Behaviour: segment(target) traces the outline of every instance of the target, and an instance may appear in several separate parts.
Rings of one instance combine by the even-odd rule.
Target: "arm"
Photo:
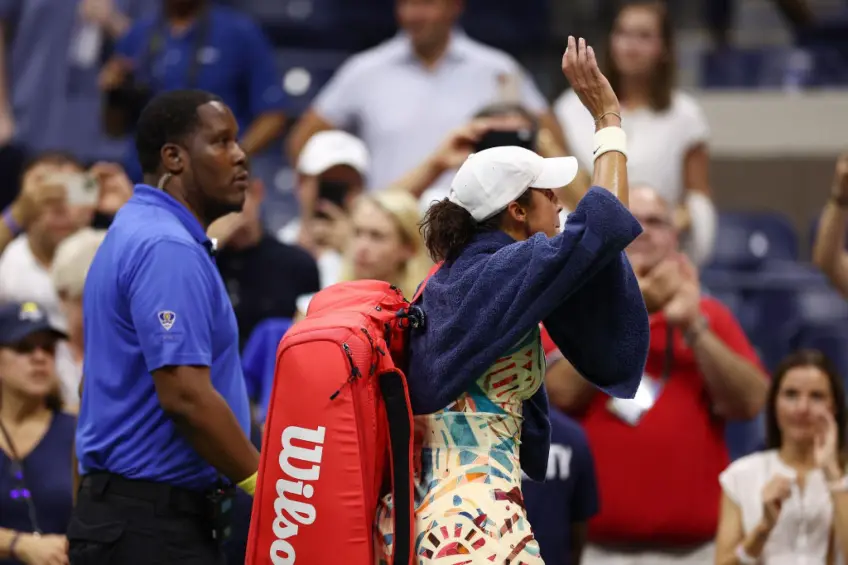
[[[571,563],[575,565],[580,564],[587,539],[589,520],[599,512],[599,500],[594,460],[591,453],[585,433],[578,428],[580,440],[575,442],[572,463],[572,467],[576,472],[575,496],[570,513],[572,518],[571,531]]]
[[[705,143],[699,143],[687,152],[684,163],[684,185],[687,189],[685,198],[679,206],[675,214],[675,223],[678,231],[690,233],[692,245],[693,262],[698,265],[704,264],[710,258],[714,246],[717,228],[717,213],[711,197],[711,190],[708,177],[709,161],[708,149]]]
[[[574,565],[580,565],[585,547],[587,542],[588,534],[588,522],[572,522],[570,530],[570,541],[571,545],[570,552],[570,563]]]
[[[747,554],[757,559],[761,554],[770,534],[770,530],[762,525],[758,526],[746,536],[744,534],[740,507],[723,491],[721,501],[719,521],[716,539],[716,565],[742,565],[736,555],[737,548],[741,544]]]
[[[162,409],[173,419],[178,430],[207,462],[232,481],[238,483],[255,473],[258,468],[259,456],[228,405],[213,387],[210,377],[210,367],[212,363],[212,309],[218,307],[217,282],[210,271],[209,259],[199,246],[180,241],[160,240],[150,245],[138,261],[138,267],[127,274],[126,282],[132,319],[148,369],[153,376],[157,395]],[[171,308],[178,316],[173,327],[165,330],[155,314],[164,308]],[[244,378],[239,370],[229,378]]]
[[[240,426],[235,416],[225,401],[212,386],[209,366],[190,366],[180,365],[161,368],[152,372],[158,398],[163,410],[173,419],[180,433],[184,435],[199,455],[236,485],[257,471],[259,463],[259,454]]]
[[[821,217],[815,241],[813,253],[813,261],[826,275],[834,287],[844,296],[848,299],[848,253],[845,249],[846,233],[848,233],[848,154],[840,157],[837,163],[833,191]]]
[[[835,561],[835,554],[848,555],[848,491],[840,490],[834,490],[830,492],[833,505],[833,536],[831,536],[831,547],[829,551],[829,558]],[[828,465],[823,468],[826,479],[829,483],[836,483],[843,479],[844,471],[836,461],[832,465]]]
[[[597,391],[597,389],[577,372],[568,360],[564,358],[547,367],[545,382],[551,404],[570,415],[577,415],[583,412],[588,406]]]
[[[243,65],[251,114],[255,118],[242,135],[241,146],[248,155],[254,155],[264,149],[274,140],[282,135],[285,128],[286,118],[284,111],[286,100],[274,62],[272,48],[260,27],[251,22],[244,29],[242,47]]]
[[[764,405],[768,387],[768,379],[760,366],[753,348],[739,325],[731,313],[722,305],[712,311],[708,325],[701,321],[696,321],[692,327],[688,328],[692,340],[691,347],[711,398],[718,413],[726,419],[750,419],[757,415]],[[683,327],[684,333],[688,329]]]

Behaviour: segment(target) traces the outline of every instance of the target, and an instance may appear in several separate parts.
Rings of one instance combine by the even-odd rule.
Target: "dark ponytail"
[[[455,260],[465,248],[478,233],[497,230],[501,228],[503,217],[506,211],[501,212],[490,218],[481,222],[475,221],[465,209],[446,198],[430,206],[419,226],[427,249],[431,259],[435,262]],[[532,200],[531,190],[527,190],[515,201],[528,208]]]

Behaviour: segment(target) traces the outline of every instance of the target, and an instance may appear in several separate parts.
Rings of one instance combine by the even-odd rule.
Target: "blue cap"
[[[65,333],[57,329],[51,324],[45,311],[34,302],[26,302],[22,303],[11,303],[0,306],[0,345],[11,345],[19,343],[34,333],[48,331],[61,338],[67,338]]]

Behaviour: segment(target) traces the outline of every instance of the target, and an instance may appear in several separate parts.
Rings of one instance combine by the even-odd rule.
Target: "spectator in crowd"
[[[587,534],[588,520],[598,512],[599,505],[594,462],[585,433],[577,422],[553,407],[550,412],[551,428],[551,444],[546,475],[544,484],[525,478],[521,486],[528,519],[533,527],[534,535],[539,544],[545,565],[580,565]]]
[[[696,270],[678,250],[672,207],[653,188],[635,186],[630,193],[630,208],[645,230],[626,250],[651,317],[651,342],[643,380],[633,400],[611,399],[584,381],[565,358],[551,367],[545,377],[552,403],[580,418],[596,459],[601,500],[600,514],[590,523],[589,541],[584,561],[591,565],[603,565],[622,562],[650,565],[666,563],[701,565],[712,562],[719,496],[718,475],[730,463],[724,440],[724,421],[754,418],[764,404],[768,384],[755,352],[732,313],[718,301],[701,294]]]
[[[426,252],[419,229],[421,218],[416,200],[403,191],[383,191],[378,193],[363,195],[355,202],[350,219],[350,242],[342,272],[342,280],[353,280],[370,279],[386,281],[398,287],[410,299],[433,265]]]
[[[55,565],[67,564],[67,543],[65,535],[72,508],[72,477],[71,460],[76,418],[62,412],[62,402],[55,373],[55,348],[61,335],[50,322],[46,312],[33,302],[10,304],[0,307],[0,564]]]
[[[247,193],[243,211],[219,220],[229,222],[227,232],[218,236],[218,254],[216,262],[227,289],[238,323],[241,350],[255,328],[262,320],[273,317],[292,318],[296,312],[296,301],[299,296],[317,292],[320,287],[319,274],[315,259],[303,249],[280,242],[265,232],[261,222],[260,209],[264,195],[264,188],[260,180],[254,178]]]
[[[396,0],[396,14],[401,33],[384,43],[349,59],[324,88],[289,138],[289,149],[293,163],[307,140],[317,131],[336,128],[355,131],[367,145],[373,158],[372,173],[368,180],[368,189],[382,189],[414,168],[435,150],[449,132],[465,124],[484,106],[499,101],[510,101],[524,104],[563,147],[561,131],[546,102],[526,73],[510,55],[472,40],[456,27],[463,8],[464,0]],[[447,196],[451,174],[444,174],[423,197],[427,203]]]
[[[827,276],[835,288],[848,299],[848,252],[845,248],[846,236],[848,232],[848,152],[839,158],[836,165],[836,171],[831,195],[820,220],[813,253],[814,262]]]
[[[79,403],[79,385],[82,379],[83,351],[82,298],[86,275],[96,252],[105,237],[105,231],[84,228],[64,240],[57,249],[51,268],[51,278],[61,302],[62,309],[67,321],[67,341],[61,341],[57,344],[56,355],[56,370],[64,403],[68,410],[77,411]]]
[[[62,187],[53,187],[59,190],[37,189],[27,185],[34,184],[47,184],[62,185],[69,176],[83,174],[83,169],[77,161],[67,154],[51,153],[40,157],[27,166],[22,181],[22,192],[50,192],[50,199],[42,202],[37,212],[26,225],[24,235],[11,242],[0,257],[0,301],[11,302],[33,301],[39,303],[57,327],[64,328],[66,323],[49,271],[58,245],[80,227],[69,204],[66,190]]]
[[[445,173],[455,171],[471,153],[495,146],[514,145],[526,147],[545,157],[559,157],[561,150],[549,130],[540,129],[540,122],[535,115],[520,104],[507,102],[488,105],[480,110],[469,123],[452,131],[433,153],[428,156],[423,162],[393,183],[393,187],[407,190],[418,198]],[[557,195],[567,210],[573,210],[589,185],[582,170],[581,175],[567,187],[557,190]],[[426,211],[430,203],[421,199],[422,213]],[[561,219],[563,224],[565,211]]]
[[[341,276],[343,246],[333,236],[333,212],[343,211],[349,213],[352,202],[361,194],[370,170],[370,155],[364,143],[353,135],[342,131],[335,130],[318,132],[306,143],[297,161],[298,183],[296,191],[301,208],[301,218],[293,220],[279,231],[277,235],[282,242],[292,244],[298,243],[310,251],[317,258],[322,288],[338,282]]]
[[[124,152],[124,144],[107,138],[104,134],[99,117],[101,101],[97,80],[102,58],[109,46],[129,29],[133,20],[150,12],[152,3],[148,0],[7,0],[0,3],[0,50],[0,74],[6,79],[0,82],[0,148],[10,143],[22,148],[29,157],[51,151],[64,151],[89,164],[99,159],[118,160]],[[12,174],[4,178],[18,178]]]
[[[842,379],[827,358],[819,351],[801,350],[790,355],[778,366],[770,387],[766,409],[767,442],[768,450],[746,456],[734,462],[720,476],[722,490],[716,561],[716,565],[732,565],[754,563],[769,565],[812,563],[834,564],[836,554],[848,555],[848,478],[845,474],[846,399]]]
[[[417,201],[406,192],[397,189],[362,195],[355,200],[349,216],[340,209],[332,210],[331,228],[327,231],[338,241],[334,245],[345,250],[340,277],[341,282],[366,279],[386,281],[398,287],[407,298],[411,298],[433,264],[426,252],[419,229],[420,215]],[[298,305],[299,315],[305,315],[310,295],[301,298]]]
[[[218,95],[234,111],[239,127],[241,144],[248,156],[255,157],[283,133],[285,125],[285,98],[274,61],[272,49],[260,27],[245,15],[231,8],[218,5],[210,0],[162,0],[162,15],[151,16],[138,20],[117,44],[113,58],[104,66],[100,78],[101,88],[111,93],[108,123],[120,115],[121,127],[133,126],[144,103],[149,97],[164,91],[192,88],[202,89]],[[132,179],[140,181],[140,169],[133,149],[126,165]]]
[[[676,59],[672,24],[665,3],[655,0],[638,0],[625,3],[618,14],[609,40],[605,73],[622,102],[622,122],[625,130],[635,141],[629,148],[628,167],[631,181],[651,185],[674,207],[675,226],[684,238],[684,248],[697,265],[703,264],[711,254],[715,237],[717,217],[712,201],[708,173],[708,125],[702,110],[695,99],[675,88]],[[563,94],[554,105],[556,114],[566,133],[569,146],[584,168],[591,168],[593,147],[589,138],[582,134],[593,126],[591,119],[572,90]]]

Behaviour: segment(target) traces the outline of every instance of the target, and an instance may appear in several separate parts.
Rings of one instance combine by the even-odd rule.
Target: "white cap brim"
[[[556,189],[564,187],[570,184],[576,178],[579,168],[578,160],[574,157],[544,158],[542,171],[529,187],[531,188],[546,189]]]

